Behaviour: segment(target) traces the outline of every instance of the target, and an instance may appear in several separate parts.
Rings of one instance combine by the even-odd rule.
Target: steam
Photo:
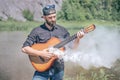
[[[96,30],[92,32],[87,34],[81,39],[78,49],[73,51],[71,49],[67,49],[66,54],[64,58],[65,61],[70,61],[78,64],[83,67],[83,68],[88,69],[92,66],[97,67],[105,67],[110,68],[116,60],[120,58],[120,40],[119,42],[120,38],[119,31],[116,29],[107,28],[100,26],[96,28]]]

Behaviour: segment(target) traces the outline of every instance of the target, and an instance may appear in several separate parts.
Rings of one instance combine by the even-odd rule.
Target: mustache
[[[56,25],[56,21],[52,21],[50,22],[46,21],[46,22],[49,26],[54,27]]]

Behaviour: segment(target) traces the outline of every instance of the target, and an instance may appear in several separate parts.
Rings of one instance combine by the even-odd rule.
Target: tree
[[[89,20],[93,19],[104,20],[119,20],[120,22],[120,0],[64,0],[63,3],[62,9],[59,13],[59,19],[72,20],[86,20],[90,19]]]

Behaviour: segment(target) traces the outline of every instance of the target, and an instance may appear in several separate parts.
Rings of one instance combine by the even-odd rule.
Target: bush
[[[0,21],[2,21],[2,17],[0,15]]]
[[[24,18],[25,18],[29,21],[33,21],[33,13],[29,12],[31,11],[27,9],[28,10],[24,10],[23,13]]]

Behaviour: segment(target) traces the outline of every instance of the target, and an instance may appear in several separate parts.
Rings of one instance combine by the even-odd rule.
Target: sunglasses
[[[53,8],[54,10],[55,6],[53,3],[53,5],[49,5],[45,6],[46,11],[47,10]]]

